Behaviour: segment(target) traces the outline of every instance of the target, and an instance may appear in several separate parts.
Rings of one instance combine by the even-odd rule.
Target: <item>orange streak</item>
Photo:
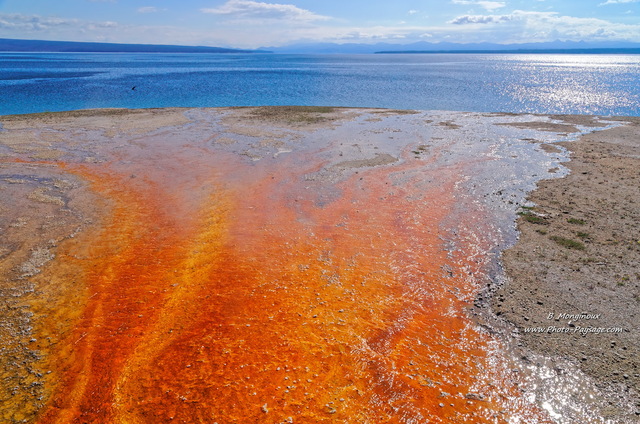
[[[295,163],[313,163],[314,157],[296,156],[267,165],[251,165],[224,155],[176,151],[133,164],[67,165],[66,169],[90,181],[93,189],[113,202],[110,223],[98,233],[90,260],[76,264],[91,292],[77,327],[58,352],[62,379],[40,423],[131,423],[186,422],[220,423],[297,422],[409,423],[416,422],[507,422],[499,413],[518,392],[512,381],[496,381],[492,388],[487,350],[488,336],[478,332],[465,315],[466,299],[478,289],[467,273],[482,271],[474,261],[461,259],[472,246],[459,246],[461,253],[452,259],[442,247],[443,222],[451,215],[456,171],[423,171],[419,161],[362,172],[337,185],[305,181]],[[537,409],[520,403],[521,413],[546,422]],[[427,172],[440,183],[423,189],[418,182]],[[481,390],[488,397],[482,401],[468,399],[465,394]]]

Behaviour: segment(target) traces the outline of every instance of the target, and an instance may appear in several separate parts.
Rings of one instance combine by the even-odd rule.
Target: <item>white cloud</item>
[[[639,41],[640,25],[619,24],[596,18],[582,18],[560,15],[555,12],[534,12],[517,10],[509,14],[501,15],[466,15],[458,17],[448,23],[463,27],[469,26],[469,32],[481,37],[485,35],[500,39],[493,40],[506,43],[519,42],[533,42],[550,41],[558,39],[579,41],[620,40],[630,40]],[[487,27],[486,31],[482,30],[483,26]]]
[[[0,38],[12,38],[67,41],[92,41],[126,43],[171,44],[183,44],[194,45],[211,36],[205,32],[195,33],[183,28],[164,26],[150,26],[128,25],[110,21],[89,21],[77,19],[46,17],[35,15],[11,14],[0,14]]]
[[[215,27],[191,28],[156,25],[133,25],[108,21],[104,22],[14,14],[0,14],[0,38],[13,38],[160,44],[202,45],[245,48],[255,48],[265,46],[277,46],[303,42],[357,42],[361,43],[394,42],[408,43],[427,40],[431,42],[449,41],[463,43],[477,42],[516,43],[562,40],[587,41],[610,40],[624,40],[640,42],[640,23],[629,24],[609,22],[603,19],[565,16],[552,12],[533,12],[517,10],[506,14],[466,14],[441,25],[397,24],[393,25],[363,26],[351,25],[343,21],[308,21],[296,19],[295,15],[279,14],[280,18],[263,19],[225,15],[234,19],[219,19]],[[244,25],[237,24],[239,19],[254,19],[255,23]]]
[[[319,15],[308,10],[299,8],[296,6],[288,4],[267,3],[248,0],[229,0],[224,4],[217,8],[209,8],[201,9],[201,12],[210,14],[231,16],[237,18],[247,18],[298,21],[306,22],[326,20],[331,19],[330,17]]]
[[[509,15],[465,15],[455,18],[447,23],[456,25],[477,24],[488,24],[499,23],[509,21],[513,19],[513,16]]]
[[[602,3],[599,4],[599,6],[614,4],[620,4],[635,3],[639,1],[640,1],[640,0],[607,0],[606,2]]]
[[[151,6],[147,6],[149,7],[141,7],[137,9],[138,13],[146,14],[149,13],[154,13],[159,12],[159,9],[155,7]]]
[[[411,9],[413,10],[409,10],[408,13],[409,15],[413,15],[419,13],[419,11],[417,10]]]
[[[506,6],[506,3],[502,2],[491,1],[475,0],[452,0],[452,4],[469,5],[477,5],[483,8],[488,11],[492,11]]]
[[[118,26],[118,24],[110,21],[96,22],[85,22],[75,19],[69,19],[50,17],[42,17],[34,15],[10,14],[0,14],[0,30],[23,31],[27,33],[34,32],[46,32],[52,30],[62,30],[67,29],[71,30],[80,29],[90,30],[104,28],[112,29]]]

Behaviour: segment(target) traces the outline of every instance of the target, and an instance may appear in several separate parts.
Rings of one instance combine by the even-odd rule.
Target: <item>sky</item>
[[[13,38],[47,40],[218,46],[244,48],[271,47],[300,43],[320,42],[373,44],[380,42],[407,44],[418,41],[467,43],[484,42],[507,44],[561,40],[580,41],[625,41],[640,42],[640,0],[344,0],[37,0],[0,0],[0,38]]]

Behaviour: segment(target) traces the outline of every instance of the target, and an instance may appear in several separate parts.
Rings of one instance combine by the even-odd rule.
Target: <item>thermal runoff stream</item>
[[[1,270],[16,291],[16,311],[6,326],[15,337],[8,348],[17,365],[4,374],[2,422],[71,423],[551,423],[569,400],[540,391],[541,376],[528,371],[510,352],[503,337],[471,317],[474,300],[499,274],[498,253],[515,240],[514,216],[536,181],[561,169],[562,152],[539,148],[541,144],[577,131],[542,131],[521,125],[534,120],[543,128],[551,121],[543,117],[316,108],[249,108],[91,112],[38,116],[5,122],[0,137],[3,193],[9,193],[15,212],[4,212],[15,223],[5,237],[27,239]],[[576,385],[574,380],[554,380],[554,389]]]

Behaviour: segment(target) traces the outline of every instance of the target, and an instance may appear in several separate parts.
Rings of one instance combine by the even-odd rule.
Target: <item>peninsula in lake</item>
[[[82,53],[198,53],[269,53],[268,51],[262,50],[247,50],[228,48],[204,46],[157,45],[155,44],[132,44],[64,41],[34,40],[12,39],[0,38],[0,52],[51,52]]]

